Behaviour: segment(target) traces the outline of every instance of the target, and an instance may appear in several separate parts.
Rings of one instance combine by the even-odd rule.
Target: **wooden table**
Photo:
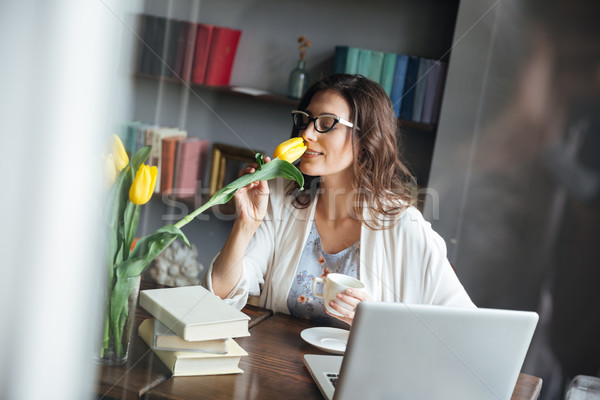
[[[302,330],[315,325],[309,321],[296,318],[283,314],[271,315],[270,311],[248,305],[243,311],[251,317],[250,326],[251,336],[235,339],[249,354],[239,363],[244,374],[189,377],[171,377],[171,373],[136,334],[132,339],[130,361],[121,367],[101,367],[97,387],[98,398],[107,399],[206,399],[322,399],[321,393],[303,363],[303,354],[327,354],[302,341],[300,334]],[[534,400],[538,398],[542,383],[542,379],[521,373],[512,396],[512,400]],[[144,319],[150,317],[144,310],[138,308],[136,316],[136,327]],[[332,326],[343,327],[341,322],[338,326],[335,322]]]

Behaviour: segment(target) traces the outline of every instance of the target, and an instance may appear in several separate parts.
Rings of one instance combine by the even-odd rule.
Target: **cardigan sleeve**
[[[274,245],[274,234],[272,196],[270,197],[267,214],[254,234],[249,244],[244,257],[241,277],[237,284],[223,301],[240,309],[246,305],[249,295],[259,296],[265,281],[265,276],[272,262]],[[213,259],[209,267],[202,280],[202,285],[214,293],[212,285],[212,273],[215,261],[220,252]]]
[[[404,224],[411,238],[406,242],[411,242],[414,260],[419,259],[418,263],[423,270],[416,275],[421,277],[420,287],[422,304],[428,304],[461,307],[475,307],[468,294],[459,280],[448,259],[446,245],[442,237],[432,229],[430,223],[426,221],[417,209],[409,209]]]

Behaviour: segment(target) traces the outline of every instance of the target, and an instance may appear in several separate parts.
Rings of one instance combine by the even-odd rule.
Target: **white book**
[[[232,339],[228,339],[228,352],[224,354],[219,354],[203,353],[183,351],[173,351],[153,350],[163,363],[170,369],[174,376],[186,376],[209,375],[231,374],[244,373],[239,367],[241,357],[249,355]],[[147,344],[151,347],[153,338],[153,319],[147,319],[139,326],[138,333]]]
[[[249,317],[239,310],[228,304],[208,290],[201,286],[187,286],[183,287],[141,290],[139,304],[155,318],[159,320],[184,340],[194,341],[201,340],[209,340],[245,336],[249,336],[248,325]]]
[[[193,341],[187,341],[177,335],[165,325],[157,319],[153,319],[153,341],[152,348],[155,350],[180,351],[203,352],[217,354],[223,354],[227,353],[227,338],[211,340]]]

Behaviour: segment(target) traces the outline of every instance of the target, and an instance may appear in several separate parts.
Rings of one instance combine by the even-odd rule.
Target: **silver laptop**
[[[382,399],[435,400],[439,399],[484,400],[509,400],[512,394],[538,320],[538,315],[533,312],[487,309],[470,309],[438,306],[408,305],[397,303],[363,302],[359,304],[344,356],[324,355],[304,355],[304,362],[326,399]]]

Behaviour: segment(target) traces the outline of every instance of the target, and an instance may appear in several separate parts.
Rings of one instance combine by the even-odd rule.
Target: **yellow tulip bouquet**
[[[104,158],[105,174],[109,180],[110,187],[104,212],[104,218],[109,228],[107,241],[108,293],[104,318],[101,346],[96,358],[99,363],[110,365],[122,364],[127,360],[128,346],[131,334],[141,275],[154,259],[177,238],[191,246],[181,228],[210,207],[228,202],[240,188],[244,187],[255,181],[269,180],[278,177],[295,180],[302,189],[304,182],[303,175],[292,163],[304,153],[306,146],[302,138],[293,138],[279,145],[275,151],[273,160],[265,164],[263,153],[257,153],[255,157],[258,167],[254,173],[245,175],[225,186],[217,192],[204,204],[173,225],[166,225],[133,243],[137,230],[141,207],[151,199],[156,182],[157,167],[144,164],[151,151],[151,146],[145,146],[138,150],[130,161],[121,141],[117,135],[111,135],[111,153]]]

